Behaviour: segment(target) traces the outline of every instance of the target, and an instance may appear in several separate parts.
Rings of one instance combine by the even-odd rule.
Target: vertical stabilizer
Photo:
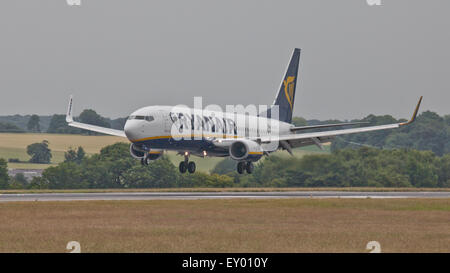
[[[279,108],[279,120],[284,122],[291,123],[293,111],[294,103],[297,81],[299,65],[300,55],[301,50],[299,48],[295,48],[285,74],[283,78],[278,92],[273,105],[277,105]]]

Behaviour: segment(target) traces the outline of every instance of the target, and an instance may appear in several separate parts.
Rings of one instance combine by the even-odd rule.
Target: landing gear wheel
[[[144,160],[144,158],[141,158],[141,165],[144,166],[145,165]]]
[[[253,172],[254,168],[254,166],[252,162],[251,161],[247,162],[246,167],[245,165],[247,173],[250,174]]]
[[[181,163],[180,161],[179,168],[180,173],[185,173],[187,169],[187,165],[183,160]]]
[[[189,172],[190,173],[194,173],[196,169],[196,165],[195,162],[189,162],[187,167]]]
[[[238,162],[237,167],[237,171],[239,174],[243,174],[245,166],[245,162]]]

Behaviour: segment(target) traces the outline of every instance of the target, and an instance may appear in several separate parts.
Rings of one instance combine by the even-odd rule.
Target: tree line
[[[56,114],[52,116],[45,116],[31,115],[23,116],[19,115],[9,116],[0,116],[0,132],[21,133],[27,132],[32,133],[42,133],[73,134],[97,134],[95,133],[68,126],[66,120],[66,116],[61,114]],[[109,119],[100,115],[95,111],[91,109],[86,109],[77,117],[74,119],[81,122],[104,127],[122,130],[126,121],[126,118]]]
[[[189,187],[367,187],[450,187],[450,153],[441,157],[430,151],[421,151],[409,149],[396,149],[384,150],[366,147],[358,149],[346,149],[335,151],[330,154],[307,155],[301,158],[273,155],[266,157],[256,164],[254,173],[250,175],[238,175],[235,170],[237,162],[227,159],[221,161],[210,173],[198,172],[191,174],[180,174],[170,160],[165,155],[160,159],[151,162],[150,166],[143,166],[129,155],[128,145],[123,143],[117,143],[104,148],[97,154],[87,157],[80,148],[66,152],[65,161],[57,166],[47,168],[40,177],[35,177],[30,183],[19,183],[16,178],[9,178],[6,172],[6,164],[5,160],[0,160],[0,188],[4,189],[20,187],[34,189],[93,189],[116,188],[158,188]]]
[[[440,156],[450,152],[450,115],[442,116],[430,111],[425,111],[419,115],[414,123],[392,130],[385,130],[356,134],[345,135],[336,138],[332,143],[331,150],[335,151],[343,148],[364,146],[373,147],[384,149],[407,148],[425,151],[429,150]],[[389,115],[380,116],[371,115],[359,120],[353,120],[350,122],[364,122],[368,123],[360,126],[380,125],[407,121],[404,119],[396,119]],[[309,125],[332,123],[337,123],[342,122],[337,120],[321,121],[313,120],[308,122]]]
[[[234,178],[242,187],[418,187],[450,187],[450,153],[440,157],[430,151],[421,151],[409,149],[397,149],[383,150],[366,147],[356,149],[345,149],[334,151],[330,154],[324,154],[306,155],[301,158],[270,156],[261,161],[256,167],[252,175],[241,177],[235,175],[231,163],[224,161],[218,164],[212,172],[236,177]]]

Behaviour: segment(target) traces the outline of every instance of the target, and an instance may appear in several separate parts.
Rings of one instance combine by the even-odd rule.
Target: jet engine
[[[161,150],[151,150],[147,153],[147,157],[145,158],[146,153],[147,152],[135,144],[131,144],[130,147],[130,153],[134,159],[145,159],[148,161],[149,160],[155,160],[161,157],[163,153],[163,151]]]
[[[130,146],[130,153],[134,159],[140,159],[144,158],[145,154],[145,151],[136,145],[132,143]]]
[[[263,154],[263,149],[262,151],[261,145],[254,141],[248,140],[240,140],[232,143],[229,147],[229,153],[232,159],[240,161],[247,160],[251,159],[249,160],[255,161],[259,159]]]

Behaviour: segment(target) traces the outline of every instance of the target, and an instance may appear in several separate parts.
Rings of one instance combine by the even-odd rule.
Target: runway
[[[103,193],[53,193],[31,194],[0,194],[0,202],[35,201],[86,201],[109,200],[187,200],[210,199],[233,199],[238,198],[261,199],[294,198],[377,198],[381,199],[394,198],[450,198],[450,192],[356,192],[334,191],[290,191],[288,192],[125,192]]]

